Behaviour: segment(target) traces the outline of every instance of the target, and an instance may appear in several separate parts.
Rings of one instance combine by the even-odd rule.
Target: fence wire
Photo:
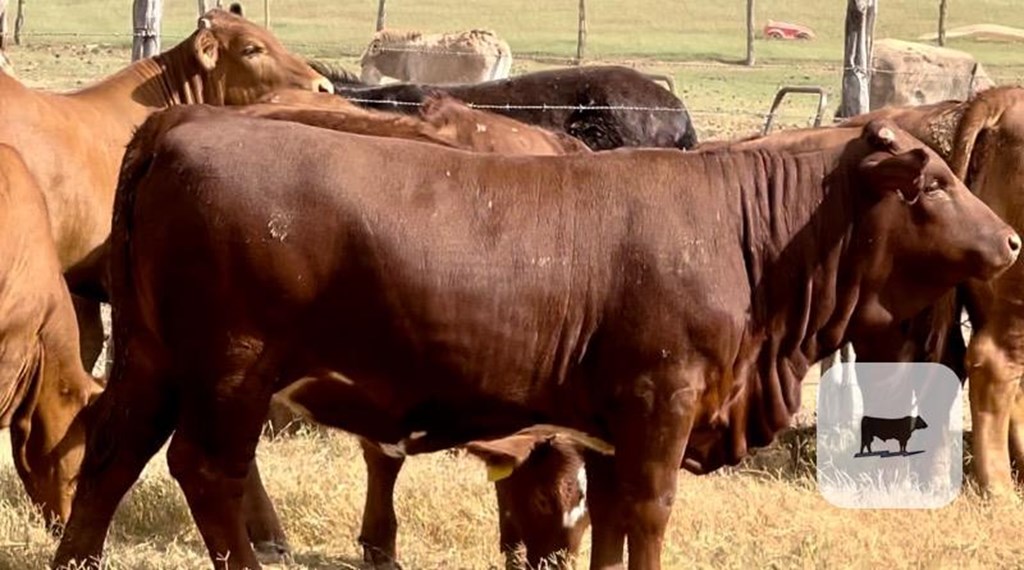
[[[768,117],[790,126],[813,124],[814,112],[792,112],[790,104],[773,113],[744,110],[700,109],[686,109],[693,119],[722,120],[733,123],[748,122],[751,129],[760,128]],[[472,108],[489,111],[512,110],[551,111],[623,111],[657,113],[678,113],[680,109],[672,107],[614,105],[565,105],[536,101],[499,104],[467,104]],[[689,60],[668,60],[646,57],[622,58],[617,59],[587,60],[587,64],[617,64],[632,68],[648,69],[667,68],[671,70],[702,71],[720,71],[732,69],[746,71],[750,69],[739,65],[713,61]],[[830,99],[837,97],[842,73],[849,71],[862,72],[866,70],[845,66],[839,62],[812,61],[764,62],[755,65],[754,71],[774,71],[793,70],[797,64],[801,73],[831,74],[835,77],[829,81],[837,88],[827,90]],[[317,51],[317,59],[334,62],[359,58],[363,49],[340,43],[291,41],[283,41],[289,49]],[[21,33],[22,38],[58,38],[62,40],[77,39],[100,42],[105,39],[126,40],[144,34],[127,32],[35,31],[28,30]],[[974,81],[977,76],[969,72],[951,72],[912,70],[905,71],[871,67],[866,72],[882,75],[911,75],[919,78]],[[570,66],[578,63],[574,57],[535,52],[512,50],[513,60]],[[461,49],[410,46],[406,47],[387,47],[385,51],[468,57],[481,54]],[[356,95],[347,98],[353,102],[383,109],[390,108],[421,106],[419,101],[383,101],[361,98]],[[992,69],[985,69],[987,76],[997,84],[1024,84],[1024,74],[992,73]],[[167,35],[164,40],[177,42],[184,38]],[[809,77],[802,84],[813,84],[814,80]]]

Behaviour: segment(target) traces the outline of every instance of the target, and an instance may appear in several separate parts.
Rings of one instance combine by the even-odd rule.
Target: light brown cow
[[[90,254],[106,239],[110,228],[113,198],[121,157],[134,129],[153,111],[176,104],[199,103],[226,105],[251,103],[272,89],[291,88],[334,90],[330,83],[299,58],[289,53],[271,33],[240,17],[215,8],[199,19],[197,30],[190,37],[161,55],[137,62],[106,79],[74,93],[60,94],[31,89],[9,76],[0,75],[0,142],[17,148],[43,191],[61,267],[75,272],[74,287],[94,285],[100,277],[91,265]],[[89,367],[99,353],[103,338],[97,302],[79,302],[83,358]]]
[[[1009,457],[1024,470],[1024,308],[1021,304],[1024,293],[1024,266],[1018,262],[993,282],[969,282],[967,306],[974,328],[966,359],[970,382],[969,390],[974,434],[973,449],[979,481],[997,495],[1008,494],[1013,491]],[[1024,88],[997,88],[979,94],[966,108],[953,145],[952,170],[985,202],[1002,218],[1019,232],[1024,226],[1024,204],[1020,197],[1024,182]]]
[[[1024,298],[1024,267],[1019,262],[990,283],[970,282],[960,290],[974,328],[965,359],[974,435],[972,446],[976,475],[980,484],[993,495],[1006,497],[1014,495],[1011,462],[1018,466],[1018,476],[1024,480],[1024,389],[1020,381],[1024,372],[1024,314],[1020,299]],[[1024,88],[998,87],[984,92],[967,102],[949,101],[921,107],[889,108],[851,119],[847,124],[863,124],[881,118],[893,120],[949,159],[952,170],[976,195],[1019,232],[1024,230],[1024,202],[1020,197],[1024,182]],[[945,307],[937,305],[931,309],[944,314],[937,315],[939,323],[957,324],[961,305],[947,303]],[[926,338],[946,335],[934,325],[917,332],[917,343],[924,346]],[[937,356],[946,361],[959,355],[942,353]]]
[[[388,30],[377,31],[360,58],[362,82],[371,85],[380,84],[385,77],[405,82],[442,84],[473,83],[508,78],[512,62],[512,53],[508,43],[489,30],[473,30],[455,33],[424,34],[419,32]]]
[[[84,451],[85,434],[79,413],[102,387],[83,370],[78,353],[78,332],[70,297],[62,277],[49,227],[43,195],[16,151],[9,146],[0,144],[0,227],[4,228],[0,242],[0,345],[0,428],[10,428],[15,467],[33,502],[42,507],[48,519],[66,520],[70,510],[75,481]]]

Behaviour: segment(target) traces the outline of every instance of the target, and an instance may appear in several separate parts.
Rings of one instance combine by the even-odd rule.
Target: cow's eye
[[[939,180],[934,180],[925,188],[925,192],[936,192],[944,190],[943,186]]]
[[[265,50],[260,46],[251,44],[246,46],[242,50],[242,55],[245,57],[251,57],[261,53]]]

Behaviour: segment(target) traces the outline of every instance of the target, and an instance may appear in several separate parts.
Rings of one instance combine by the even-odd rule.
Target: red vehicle
[[[816,36],[811,29],[802,25],[784,22],[769,20],[763,30],[764,37],[770,39],[785,39],[789,40],[796,39],[800,39],[807,40],[812,39]]]

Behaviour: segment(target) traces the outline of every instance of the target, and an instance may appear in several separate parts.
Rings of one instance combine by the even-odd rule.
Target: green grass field
[[[833,508],[820,497],[806,469],[779,469],[763,454],[748,466],[701,478],[682,475],[664,557],[668,569],[710,568],[1022,568],[1024,564],[1024,506],[988,505],[970,489],[950,506],[936,511],[850,511]],[[831,90],[833,106],[838,97],[844,1],[758,1],[757,25],[770,18],[809,24],[820,36],[813,42],[757,42],[758,67],[732,65],[744,53],[744,2],[623,1],[590,0],[589,51],[592,61],[617,62],[673,76],[703,138],[723,138],[756,131],[777,87],[789,84],[819,84]],[[357,445],[348,435],[307,433],[260,445],[259,454],[263,474],[295,547],[295,561],[286,568],[353,568],[360,556],[356,541],[366,475]],[[476,460],[439,454],[411,459],[398,485],[399,549],[407,570],[500,568],[493,490]],[[124,66],[129,58],[130,1],[116,0],[29,0],[25,44],[8,50],[20,78],[34,86],[61,90],[77,88]],[[552,65],[550,58],[566,60],[575,54],[576,1],[520,1],[390,0],[389,24],[432,31],[489,26],[508,39],[518,56],[514,73]],[[178,487],[168,475],[162,452],[156,457],[119,512],[109,541],[110,569],[176,570],[208,567],[206,555]],[[310,0],[272,0],[272,26],[290,48],[304,55],[352,64],[373,30],[377,1],[314,2]],[[44,569],[56,546],[27,502],[11,462],[6,436],[0,444],[0,570]],[[876,36],[909,39],[934,30],[938,0],[884,0]],[[957,41],[950,45],[975,53],[998,83],[1018,83],[1024,76],[1024,45]],[[952,2],[949,26],[989,22],[1024,27],[1020,0]],[[165,48],[184,37],[195,26],[195,1],[166,2]],[[781,126],[806,124],[814,106],[808,98],[788,103]],[[816,384],[809,383],[803,399],[813,409]],[[262,22],[262,3],[248,6],[250,17]],[[524,54],[540,55],[546,63],[529,60]],[[777,451],[784,465],[789,449]]]

